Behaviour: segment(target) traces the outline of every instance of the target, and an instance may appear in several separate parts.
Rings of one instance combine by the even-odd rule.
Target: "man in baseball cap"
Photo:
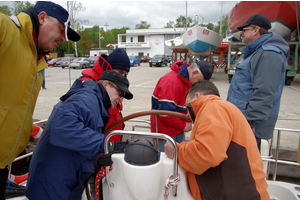
[[[210,64],[205,61],[199,61],[196,63],[192,63],[191,65],[184,61],[178,61],[171,65],[171,71],[161,77],[157,83],[153,92],[151,104],[153,110],[165,110],[183,113],[186,114],[187,112],[185,104],[185,95],[189,88],[195,83],[199,81],[204,79],[209,80],[212,75],[212,69]],[[156,132],[163,133],[173,138],[175,142],[180,143],[185,140],[184,132],[189,132],[192,128],[192,122],[176,117],[169,116],[167,117],[158,115],[157,117],[151,116],[150,120],[151,122],[151,132]],[[159,143],[160,151],[164,151],[165,140],[160,140]]]
[[[243,41],[247,44],[244,49],[245,55],[243,62],[238,65],[232,80],[228,91],[227,100],[237,106],[242,112],[251,126],[257,141],[258,148],[260,151],[261,139],[265,139],[267,140],[272,138],[274,129],[278,116],[281,96],[285,82],[286,65],[286,61],[289,56],[290,51],[289,46],[283,37],[274,32],[267,32],[271,27],[271,23],[267,17],[261,14],[257,14],[250,17],[245,24],[242,25],[236,28],[240,30]]]
[[[60,98],[60,102],[56,104],[50,116],[44,131],[37,144],[34,151],[35,152],[30,163],[28,180],[26,187],[26,195],[28,199],[37,199],[42,200],[47,199],[51,200],[62,199],[81,199],[84,187],[94,172],[93,167],[94,160],[98,157],[99,154],[104,152],[104,141],[105,137],[104,132],[109,119],[108,109],[114,107],[121,101],[134,98],[132,94],[129,90],[129,80],[116,71],[104,71],[101,76],[98,82],[87,80],[82,83],[81,78],[76,79],[69,91]]]
[[[0,79],[0,107],[4,106],[9,112],[1,113],[0,122],[0,145],[2,148],[0,152],[0,199],[5,199],[5,194],[9,169],[13,161],[25,148],[28,144],[31,132],[33,129],[33,114],[34,110],[43,80],[42,70],[48,67],[45,58],[47,54],[60,44],[68,39],[77,41],[81,38],[74,30],[70,28],[69,17],[69,13],[59,5],[52,2],[38,1],[34,7],[31,7],[15,16],[10,17],[0,12],[0,42],[1,46],[0,51],[1,68]],[[10,76],[12,69],[16,78],[11,80]]]
[[[79,41],[80,39],[80,35],[70,27],[70,17],[68,12],[61,6],[52,2],[48,1],[38,1],[34,7],[34,8],[38,14],[43,11],[47,13],[47,15],[55,18],[62,23],[65,27],[65,34],[66,40]]]

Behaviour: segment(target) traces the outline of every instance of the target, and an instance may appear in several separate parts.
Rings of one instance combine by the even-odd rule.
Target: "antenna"
[[[106,28],[105,33],[107,30],[107,26],[109,26],[107,23],[107,21],[105,25],[104,25]]]

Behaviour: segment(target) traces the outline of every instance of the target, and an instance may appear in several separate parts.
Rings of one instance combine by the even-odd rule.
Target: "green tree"
[[[176,23],[175,26],[176,28],[183,27],[191,27],[193,25],[193,21],[191,17],[187,17],[187,18],[181,15],[180,16],[180,17],[176,19]]]
[[[11,16],[11,10],[8,6],[4,5],[6,6],[0,6],[0,12],[1,12],[9,16]]]
[[[208,23],[206,27],[211,30],[214,31],[214,24],[210,23]]]
[[[222,18],[222,30],[221,28],[222,32],[221,35],[224,39],[226,37],[226,33],[228,30],[228,15],[223,15]],[[215,28],[215,32],[220,34],[220,31],[221,21],[218,21],[218,24]]]
[[[165,28],[174,28],[175,24],[174,21],[169,21],[166,26],[163,27]]]
[[[12,11],[14,15],[17,15],[22,11],[34,6],[36,4],[33,4],[27,1],[13,1],[13,6]]]
[[[151,27],[151,25],[146,22],[148,21],[141,21],[140,24],[136,24],[135,29],[147,29]]]
[[[83,29],[81,26],[82,23],[88,22],[88,20],[81,20],[80,18],[76,18],[76,14],[82,11],[83,13],[86,9],[87,8],[83,7],[81,2],[71,1],[67,1],[67,9],[70,14],[70,19],[71,27],[77,31],[79,31]],[[77,43],[75,42],[74,41],[75,55],[77,57],[79,53],[78,54],[77,47]]]

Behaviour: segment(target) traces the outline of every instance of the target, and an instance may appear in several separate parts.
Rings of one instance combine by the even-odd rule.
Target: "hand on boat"
[[[164,146],[165,154],[166,154],[168,158],[173,159],[174,157],[174,150],[172,144],[168,141],[167,141]],[[177,146],[177,143],[176,144]]]

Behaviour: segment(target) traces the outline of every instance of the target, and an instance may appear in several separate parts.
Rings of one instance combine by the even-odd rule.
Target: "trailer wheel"
[[[285,80],[285,85],[290,85],[293,79],[292,77],[286,77]]]
[[[231,84],[231,82],[233,75],[228,75],[229,84],[230,82]]]

